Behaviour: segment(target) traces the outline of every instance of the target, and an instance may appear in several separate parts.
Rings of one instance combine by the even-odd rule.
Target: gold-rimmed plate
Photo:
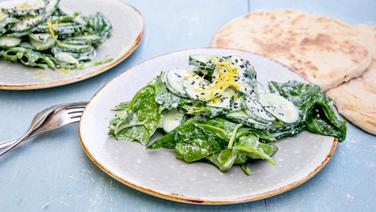
[[[79,2],[72,0],[61,0],[60,3],[61,8],[70,11],[79,11],[84,15],[94,14],[99,11],[103,13],[111,22],[113,26],[112,36],[97,49],[97,54],[96,59],[100,59],[109,56],[113,58],[111,62],[96,66],[89,67],[81,70],[59,71],[49,69],[45,70],[34,68],[26,67],[20,64],[16,64],[0,61],[0,89],[9,90],[25,90],[49,88],[74,83],[95,76],[108,70],[118,64],[125,59],[136,49],[142,38],[144,30],[144,25],[143,18],[139,11],[132,6],[120,0],[80,0]]]
[[[119,103],[130,100],[137,91],[163,70],[175,68],[188,68],[188,56],[200,54],[215,55],[240,55],[250,60],[258,72],[258,80],[264,83],[270,80],[284,82],[290,80],[296,80],[303,81],[303,79],[284,66],[267,58],[251,53],[242,51],[225,49],[208,49],[187,50],[171,53],[154,58],[135,66],[111,81],[106,85],[92,98],[85,111],[82,118],[79,131],[82,145],[89,158],[102,170],[119,181],[133,188],[151,195],[175,201],[197,204],[229,204],[252,201],[269,197],[279,194],[294,188],[308,180],[320,171],[328,162],[335,150],[337,142],[334,138],[304,132],[296,136],[281,140],[276,143],[280,150],[272,157],[278,162],[275,167],[264,161],[260,161],[252,164],[252,176],[247,176],[237,167],[232,168],[228,173],[221,173],[216,167],[203,162],[188,164],[175,158],[175,152],[167,150],[147,150],[137,142],[117,141],[107,135],[109,122],[113,115],[112,108]]]

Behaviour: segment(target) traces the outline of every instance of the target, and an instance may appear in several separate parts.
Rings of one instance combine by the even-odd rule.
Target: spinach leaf
[[[163,82],[160,75],[158,76],[157,76],[154,83],[155,89],[155,100],[160,106],[161,110],[167,109],[168,110],[174,109],[177,108],[181,97],[177,96],[169,91],[166,86]]]
[[[294,126],[287,127],[280,129],[277,130],[272,133],[277,139],[279,139],[290,136],[294,136],[298,134],[306,129],[306,124],[304,123],[299,123],[298,125]]]
[[[124,109],[116,114],[115,115],[114,119],[111,120],[109,128],[109,135],[110,135],[119,140],[127,139],[134,140],[138,141],[144,145],[148,143],[150,138],[154,133],[159,126],[160,116],[161,118],[159,107],[155,100],[155,92],[153,84],[149,84],[137,92],[137,93],[129,103],[118,106]]]
[[[249,176],[250,174],[251,176],[251,172],[252,172],[248,164],[244,163],[240,165],[241,168],[244,173]]]
[[[339,119],[337,116],[330,100],[320,89],[318,85],[304,83],[295,81],[291,81],[286,83],[269,82],[269,89],[273,92],[277,92],[295,104],[301,112],[300,114],[301,120],[300,126],[296,127],[289,127],[288,133],[284,133],[283,136],[294,134],[296,134],[291,132],[299,132],[305,129],[311,132],[326,135],[334,136],[338,138],[340,142],[345,140],[347,130],[345,121]]]
[[[233,149],[242,151],[248,153],[247,155],[249,158],[256,159],[264,159],[273,164],[276,164],[276,161],[274,159],[273,160],[269,154],[273,154],[278,150],[273,148],[272,145],[268,144],[264,144],[263,146],[260,146],[261,143],[259,141],[257,137],[250,135],[248,136],[244,136],[242,137],[234,144]],[[266,152],[265,150],[269,151],[270,152]]]
[[[210,118],[219,117],[217,116],[224,115],[226,111],[224,108],[213,107],[204,105],[205,104],[192,104],[194,105],[188,104],[184,104],[186,105],[181,105],[181,108],[185,110],[189,115],[197,115],[206,116]]]
[[[232,149],[228,149],[226,148],[219,152],[211,155],[212,156],[207,157],[208,161],[209,161],[215,165],[222,171],[228,171],[234,164],[236,160],[238,155],[238,151]]]
[[[200,121],[200,123],[196,123],[195,125],[205,131],[216,135],[224,140],[229,140],[231,135],[230,134],[237,125],[237,123],[232,122],[222,118],[215,118],[208,120]]]
[[[194,145],[193,140],[197,139],[205,141],[205,145],[212,145],[214,149],[221,148],[227,143],[224,138],[219,136],[215,131],[207,130],[210,128],[205,128],[197,127],[201,124],[202,120],[190,119],[179,126],[170,132],[158,139],[150,143],[146,148],[153,149],[163,148],[161,147],[172,149],[176,147],[177,143],[182,143]]]
[[[216,144],[211,141],[199,139],[194,139],[188,143],[182,142],[177,143],[175,147],[177,158],[181,159],[188,163],[200,160],[205,158],[211,154],[215,152],[217,152],[221,150],[221,146]]]
[[[344,137],[346,134],[346,128],[336,128],[327,121],[318,117],[312,116],[308,118],[307,123],[307,130],[310,132],[323,135],[333,136],[338,138],[340,142],[341,141],[342,141],[346,138]]]
[[[248,127],[243,127],[239,129],[237,133],[237,138],[247,135],[249,135],[249,134],[257,136],[260,140],[262,142],[272,142],[276,141],[277,137],[273,135],[275,134],[269,133],[271,132],[261,130]]]
[[[120,103],[113,108],[112,111],[121,112],[119,111],[124,111],[128,110],[128,103],[130,102],[122,102]]]

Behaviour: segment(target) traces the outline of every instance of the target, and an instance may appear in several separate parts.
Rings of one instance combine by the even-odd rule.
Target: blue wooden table
[[[197,206],[167,201],[146,195],[125,186],[108,176],[91,163],[80,146],[77,134],[77,126],[73,125],[53,132],[26,143],[4,157],[0,159],[0,211],[143,211],[172,211],[176,210],[189,211],[337,211],[376,211],[376,137],[368,134],[349,124],[348,137],[344,143],[339,145],[330,163],[314,178],[296,189],[275,197],[255,202],[228,206]],[[376,0],[351,0],[335,1],[319,0],[313,1],[271,0],[132,0],[129,2],[137,7],[145,17],[146,30],[144,38],[138,50],[124,62],[106,73],[83,82],[63,87],[36,91],[0,91],[0,141],[14,138],[23,133],[35,113],[51,105],[61,103],[88,100],[95,91],[111,79],[130,67],[156,55],[181,49],[208,46],[211,38],[219,27],[233,18],[255,9],[280,8],[294,8],[333,16],[351,23],[361,23],[376,24]]]

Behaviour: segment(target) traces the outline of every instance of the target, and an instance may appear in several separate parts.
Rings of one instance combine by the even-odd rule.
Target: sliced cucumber
[[[78,36],[70,38],[64,41],[64,42],[69,44],[84,45],[92,45],[96,46],[97,45],[101,42],[102,38],[100,36],[94,35],[85,35],[81,36]]]
[[[246,96],[250,96],[254,97],[256,96],[256,92],[255,89],[249,82],[241,81],[239,84],[239,91],[246,95]]]
[[[275,117],[280,120],[286,123],[295,123],[299,118],[299,111],[295,105],[294,104],[283,97],[276,94],[270,93],[263,93],[259,95],[259,101],[263,106],[263,108]]]
[[[226,117],[227,118],[234,121],[244,123],[245,125],[249,125],[252,126],[257,129],[268,129],[272,127],[272,123],[270,122],[261,122],[250,117],[245,111],[241,110],[241,111],[232,112],[227,114]]]
[[[28,36],[34,40],[36,41],[43,42],[48,42],[46,41],[52,38],[51,34],[47,33],[30,33]]]
[[[0,11],[0,22],[1,22],[7,19],[8,17],[9,19],[9,16],[1,10]]]
[[[29,30],[35,26],[43,21],[45,17],[42,15],[39,16],[31,17],[32,18],[28,17],[23,19],[19,22],[14,25],[11,30],[14,32],[21,32]]]
[[[4,13],[6,13],[12,16],[35,16],[40,15],[44,13],[46,9],[45,7],[46,7],[45,1],[42,0],[30,1],[21,0],[23,1],[15,0],[11,0],[13,1],[7,1],[0,4],[0,7]]]
[[[170,91],[175,94],[183,97],[187,97],[187,93],[185,92],[183,84],[184,80],[183,77],[186,75],[187,71],[183,69],[175,69],[164,72],[163,72],[162,76],[162,80]]]
[[[11,29],[14,32],[22,32],[27,31],[31,29],[42,22],[46,20],[49,16],[53,14],[56,9],[59,2],[59,0],[49,0],[47,6],[46,4],[46,8],[45,13],[37,16],[30,17],[26,17],[24,18],[19,22],[15,24],[14,25]]]
[[[208,101],[212,99],[214,96],[211,91],[209,82],[195,73],[194,72],[190,72],[184,76],[183,84],[185,92],[192,98],[196,100],[204,101]]]
[[[239,75],[241,81],[254,80],[256,80],[256,72],[254,68],[251,64],[250,61],[240,56],[233,55],[235,56],[229,56],[225,57],[225,60],[229,62],[231,65],[236,67],[238,71],[238,75]]]
[[[96,55],[96,53],[95,49],[92,49],[91,51],[79,53],[72,52],[68,52],[64,51],[60,48],[56,46],[55,45],[52,49],[51,47],[51,52],[55,55],[59,53],[66,53],[72,56],[79,61],[85,61],[93,59]]]
[[[58,23],[60,24],[52,25],[52,27],[53,31],[57,34],[69,35],[77,33],[81,33],[84,32],[85,28],[83,25],[81,25],[70,23]],[[49,33],[49,29],[47,24],[43,24],[38,26],[32,31],[39,33]]]
[[[21,43],[21,39],[19,38],[4,36],[2,37],[0,37],[0,47],[3,48],[9,48],[14,47],[20,44]]]
[[[234,110],[239,110],[241,107],[241,99],[237,93],[233,89],[229,88],[228,88],[218,97],[211,100],[207,103],[208,106],[224,108]]]
[[[68,44],[60,42],[57,43],[57,44],[59,48],[63,51],[68,52],[80,53],[87,52],[94,50],[94,47],[90,45],[78,45]]]
[[[23,42],[19,44],[20,45],[18,46],[23,48],[35,50],[35,47],[33,46],[28,42]]]
[[[162,125],[163,129],[165,132],[169,132],[176,128],[178,126],[183,122],[185,114],[181,111],[176,109],[173,110],[165,112],[162,113]]]
[[[274,121],[276,119],[271,115],[269,114],[257,100],[256,98],[249,97],[245,97],[242,103],[246,113],[253,119],[254,119],[260,122],[266,123]]]
[[[45,41],[46,42],[40,42],[42,41],[35,40],[31,38],[29,40],[31,45],[36,49],[40,51],[43,51],[51,48],[55,45],[55,41],[51,36],[50,38]]]
[[[10,37],[14,37],[19,38],[27,35],[31,32],[29,31],[26,31],[22,32],[15,32],[7,33],[6,36]]]
[[[78,60],[74,57],[68,53],[62,52],[60,52],[54,55],[56,59],[60,61],[61,62],[71,64],[78,64]]]
[[[95,58],[96,54],[96,52],[97,51],[93,50],[92,51],[81,53],[72,54],[74,57],[80,61],[89,61]]]
[[[197,66],[204,69],[214,70],[216,66],[213,62],[219,59],[217,58],[219,57],[210,56],[196,55],[192,55],[190,56],[189,57],[189,65]]]
[[[11,25],[18,22],[18,20],[12,17],[10,17],[4,13],[0,10],[0,36],[4,34],[10,29]]]

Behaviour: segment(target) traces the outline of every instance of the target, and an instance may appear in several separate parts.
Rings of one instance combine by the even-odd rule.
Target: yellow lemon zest
[[[212,100],[210,101],[214,103],[220,101],[220,97],[223,92],[228,88],[232,88],[236,90],[238,90],[240,86],[240,85],[236,80],[238,75],[238,71],[237,67],[232,66],[229,62],[225,61],[226,62],[215,62],[217,70],[218,70],[219,74],[219,76],[211,78],[213,82],[212,86],[211,86],[206,89],[197,89],[194,91],[199,92],[203,92],[208,94],[210,99]]]
[[[26,3],[24,3],[16,5],[16,7],[17,9],[26,10],[30,9],[32,6],[30,4]]]
[[[55,33],[54,28],[56,28],[58,23],[56,22],[54,25],[51,20],[49,20],[46,22],[49,32],[54,40],[55,40],[56,43],[58,43],[57,37]]]

